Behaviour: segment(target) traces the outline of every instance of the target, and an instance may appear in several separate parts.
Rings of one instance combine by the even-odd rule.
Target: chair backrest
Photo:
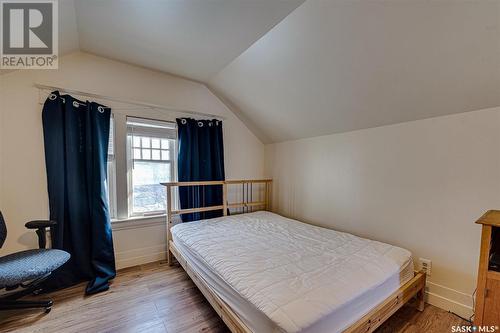
[[[2,247],[7,236],[7,230],[6,226],[5,221],[1,212],[0,210],[0,248]]]

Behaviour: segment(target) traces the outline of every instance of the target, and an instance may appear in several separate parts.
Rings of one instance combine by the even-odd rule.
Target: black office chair
[[[7,310],[33,308],[44,308],[46,313],[50,312],[51,308],[53,304],[52,300],[31,301],[27,300],[19,300],[21,297],[37,293],[40,289],[40,283],[47,279],[53,271],[61,266],[70,259],[70,254],[62,250],[50,249],[45,249],[45,228],[55,224],[55,222],[47,221],[33,221],[30,227],[38,229],[38,231],[40,249],[22,251],[0,257],[0,289],[6,289],[7,293],[0,297],[0,310]],[[7,228],[2,214],[0,211],[0,248],[2,247],[7,235]],[[41,235],[41,229],[43,229],[43,238]]]

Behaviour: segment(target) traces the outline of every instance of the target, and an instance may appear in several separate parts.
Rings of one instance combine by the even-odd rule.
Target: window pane
[[[110,178],[112,175],[112,161],[107,160],[107,180],[105,184],[106,189],[106,193],[108,201],[109,206],[111,206],[110,193],[110,183],[111,179]]]
[[[107,165],[107,182],[105,183],[108,202],[109,207],[108,205],[110,216],[111,218],[115,218],[115,209],[116,205],[115,194],[115,175],[114,160],[108,160]]]
[[[111,116],[110,121],[109,135],[108,144],[108,156],[110,156],[114,155],[114,120],[113,116]]]
[[[153,149],[151,152],[152,152],[152,159],[155,160],[160,160],[160,150]]]
[[[108,203],[109,213],[111,218],[115,218],[116,206],[116,189],[115,185],[116,179],[114,152],[114,119],[115,118],[111,117],[110,122],[110,129],[108,143],[108,149],[107,172],[107,180],[105,184]]]
[[[170,158],[170,151],[168,151],[162,150],[161,153],[161,159],[164,160],[169,160]]]
[[[142,159],[149,160],[151,159],[151,150],[147,149],[142,149]]]
[[[165,201],[166,199],[164,186],[160,185],[161,182],[166,182],[171,181],[170,168],[170,163],[165,163],[141,161],[135,163],[132,176],[133,182],[133,213],[140,213],[165,210],[166,206]]]
[[[141,149],[135,148],[133,150],[133,158],[136,159],[141,159]]]
[[[160,139],[154,138],[152,138],[151,141],[151,147],[154,148],[159,149],[160,147]]]
[[[127,142],[129,151],[127,165],[131,167],[129,176],[128,189],[130,212],[134,215],[140,215],[146,213],[152,213],[165,212],[166,204],[165,188],[159,183],[172,181],[172,167],[173,165],[170,159],[174,157],[168,150],[174,149],[175,140],[169,138],[175,138],[177,134],[175,128],[175,124],[172,123],[127,117]]]
[[[135,136],[133,136],[133,146],[136,147],[140,147],[141,137]]]

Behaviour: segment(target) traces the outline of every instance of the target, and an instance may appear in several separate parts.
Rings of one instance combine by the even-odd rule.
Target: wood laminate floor
[[[89,297],[83,297],[84,284],[48,295],[54,299],[53,309],[48,315],[39,310],[32,310],[0,312],[0,332],[41,332],[45,333],[76,332],[138,332],[142,333],[161,332],[201,332],[212,333],[229,332],[224,324],[185,273],[180,267],[169,268],[165,263],[158,262],[119,271],[109,291]],[[421,313],[410,306],[405,306],[378,329],[376,333],[406,333],[421,332],[432,333],[451,332],[451,325],[466,325],[462,319],[430,305],[426,305],[425,311]]]

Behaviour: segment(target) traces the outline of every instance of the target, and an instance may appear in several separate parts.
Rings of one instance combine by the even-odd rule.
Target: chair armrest
[[[29,229],[34,229],[45,228],[53,226],[57,224],[57,222],[56,221],[46,220],[32,220],[34,221],[30,221],[25,224],[25,227]]]
[[[33,220],[33,221],[26,222],[25,227],[29,229],[36,229],[36,234],[38,235],[39,247],[40,249],[44,249],[46,246],[46,228],[49,227],[56,225],[57,223],[56,221],[46,220]]]

